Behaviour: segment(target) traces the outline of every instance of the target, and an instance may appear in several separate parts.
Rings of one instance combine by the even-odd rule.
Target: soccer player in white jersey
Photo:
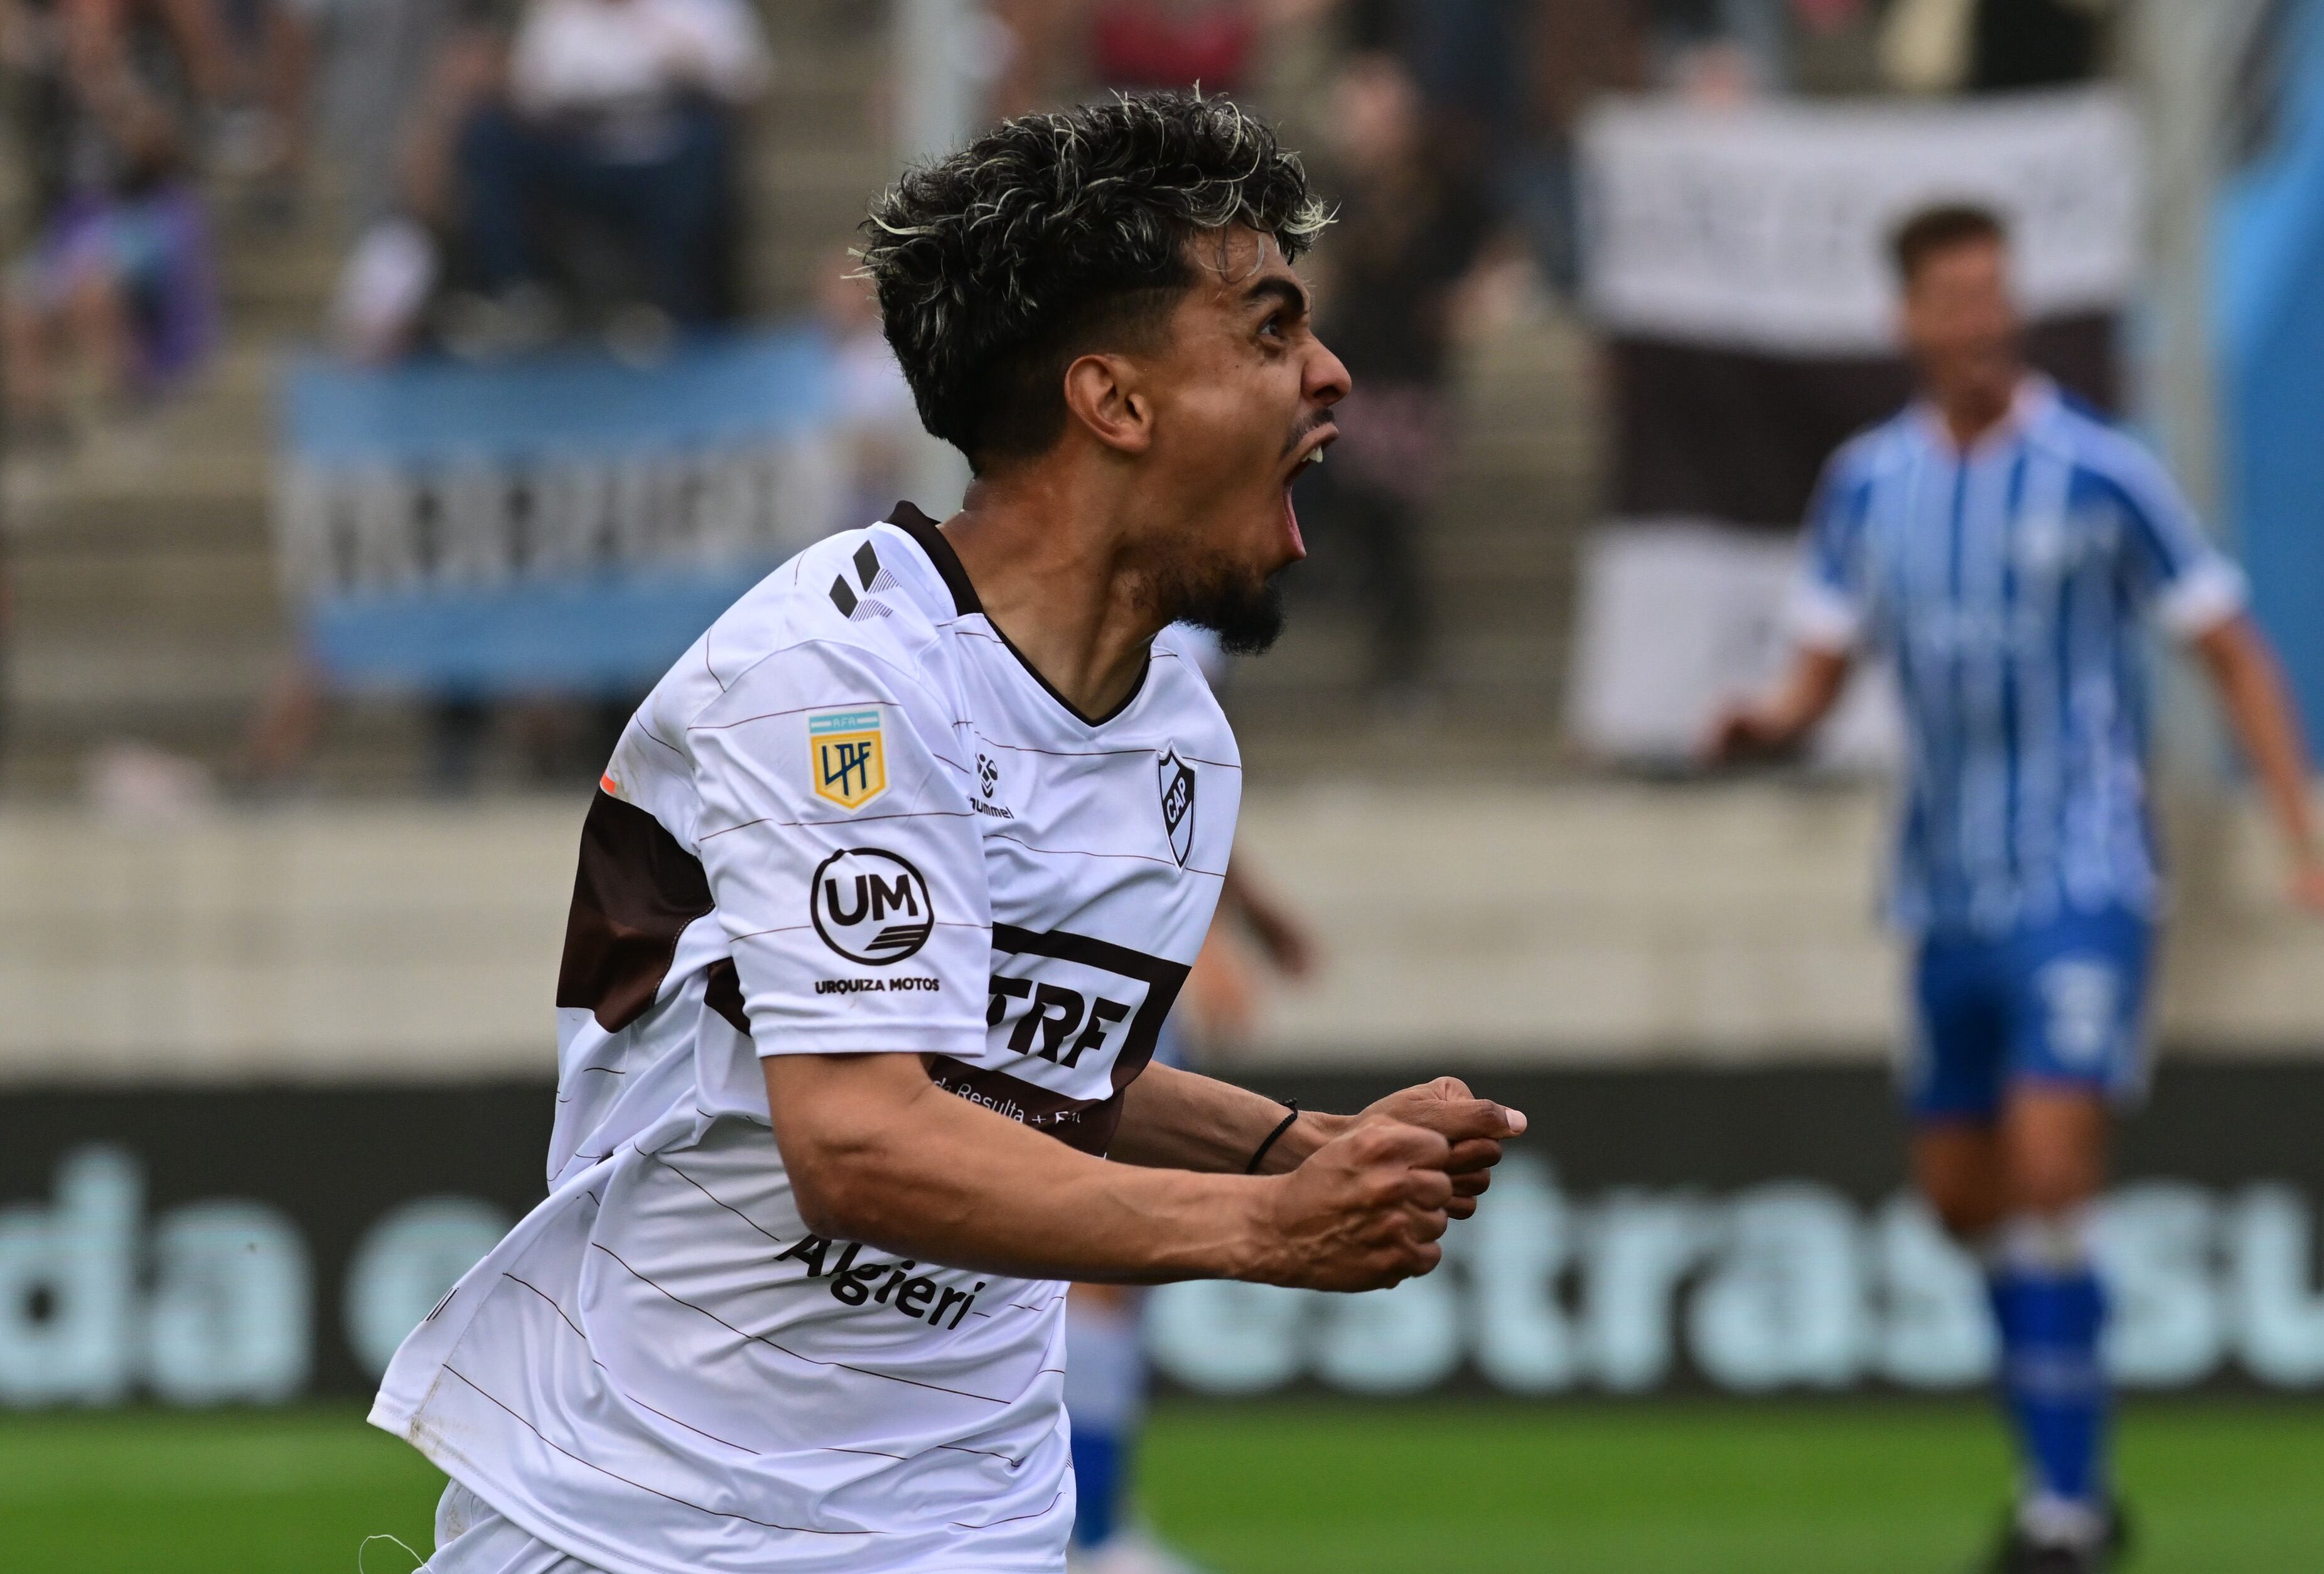
[[[2293,898],[2324,910],[2324,867],[2305,795],[2304,750],[2273,657],[2246,612],[2242,575],[2208,543],[2163,469],[2146,451],[2024,366],[2001,223],[1975,207],[1941,207],[1914,216],[1895,235],[1904,336],[1923,383],[1918,402],[1848,444],[1830,463],[1811,517],[1794,622],[1799,655],[1780,689],[1721,718],[1710,747],[1720,758],[1795,744],[1831,706],[1858,651],[1879,651],[1895,668],[1907,730],[1909,770],[1893,879],[1893,916],[1914,943],[1915,1028],[1904,1072],[1917,1183],[1950,1230],[1982,1258],[1999,1338],[2001,1393],[2023,1456],[2024,1489],[1995,1560],[1997,1569],[2080,1574],[2108,1566],[2122,1538],[2106,1467],[2107,1395],[2099,1359],[2105,1299],[2089,1254],[2088,1209],[2102,1185],[2110,1100],[2136,1089],[2161,891],[2146,783],[2144,630],[2149,619],[2194,649],[2214,678],[2290,847]]]
[[[1205,1275],[1344,1291],[1385,1286],[1436,1266],[1447,1219],[1466,1216],[1519,1117],[1445,1079],[1344,1118],[1310,1113],[1146,1060],[1208,925],[1234,832],[1241,771],[1224,717],[1167,627],[1183,618],[1257,649],[1280,625],[1269,578],[1302,553],[1289,483],[1329,439],[1346,372],[1310,332],[1306,290],[1291,263],[1324,220],[1296,159],[1229,102],[1158,94],[1004,124],[879,198],[862,255],[926,426],[965,451],[976,474],[961,512],[940,526],[912,509],[808,548],[726,612],[658,685],[624,732],[587,814],[559,983],[559,1091],[546,1199],[453,1290],[397,1353],[372,1414],[447,1471],[433,1574],[1056,1574],[1075,1510],[1061,1404],[1064,1280],[1148,1283]]]

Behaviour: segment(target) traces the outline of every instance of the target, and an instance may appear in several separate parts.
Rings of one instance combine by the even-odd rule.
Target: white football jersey
[[[908,506],[889,520],[811,547],[725,612],[651,693],[625,732],[587,816],[558,991],[560,1082],[547,1198],[455,1289],[397,1353],[372,1413],[526,1533],[611,1573],[1019,1574],[1060,1569],[1074,1508],[1061,1402],[1064,1285],[970,1273],[806,1229],[771,1134],[759,1055],[908,1051],[942,1088],[1100,1155],[1210,924],[1235,830],[1241,768],[1229,726],[1174,631],[1158,639],[1139,686],[1108,717],[1081,716],[1008,645],[934,523]]]

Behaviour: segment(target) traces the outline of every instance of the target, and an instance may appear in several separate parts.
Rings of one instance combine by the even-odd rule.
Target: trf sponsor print
[[[1130,1006],[1059,985],[996,973],[991,977],[987,1027],[999,1027],[1008,1021],[1011,1008],[1021,1003],[1022,1009],[1015,1017],[1007,1046],[1013,1054],[1037,1055],[1072,1070],[1085,1053],[1104,1048],[1111,1031],[1130,1016]]]

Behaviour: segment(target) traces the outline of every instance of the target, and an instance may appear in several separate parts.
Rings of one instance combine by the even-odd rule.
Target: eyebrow
[[[1310,308],[1309,299],[1305,290],[1296,280],[1281,275],[1260,280],[1250,287],[1244,294],[1244,303],[1249,305],[1271,298],[1297,315],[1305,315]]]

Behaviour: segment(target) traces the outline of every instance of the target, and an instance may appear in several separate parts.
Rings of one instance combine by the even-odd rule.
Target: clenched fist
[[[1502,1157],[1502,1143],[1525,1132],[1528,1121],[1522,1112],[1472,1095],[1467,1085],[1457,1078],[1446,1077],[1403,1090],[1380,1100],[1354,1118],[1351,1129],[1385,1121],[1420,1127],[1444,1137],[1451,1147],[1443,1167],[1452,1181],[1452,1197],[1447,1210],[1452,1219],[1469,1219],[1476,1210],[1476,1198],[1489,1186],[1490,1170]]]
[[[1351,1292],[1384,1288],[1435,1268],[1442,1256],[1438,1240],[1446,1229],[1455,1182],[1446,1172],[1454,1146],[1443,1135],[1415,1126],[1384,1118],[1361,1120],[1321,1147],[1296,1170],[1268,1183],[1276,1188],[1268,1216],[1268,1247],[1248,1278],[1291,1287]]]

